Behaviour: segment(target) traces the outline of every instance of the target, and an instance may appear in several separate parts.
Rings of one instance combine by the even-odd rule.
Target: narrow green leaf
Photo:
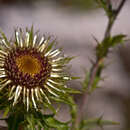
[[[81,91],[70,88],[63,88],[67,93],[76,94],[81,94]]]
[[[46,52],[50,51],[54,45],[56,41],[57,40],[53,40],[48,46]]]
[[[86,71],[85,78],[82,84],[83,88],[83,91],[87,91],[86,90],[88,86],[89,78],[90,77],[90,73]]]
[[[43,105],[47,108],[49,108],[55,115],[56,113],[56,111],[54,107],[50,104],[46,102],[44,102]]]
[[[117,122],[108,120],[101,120],[100,123],[101,126],[106,125],[119,125],[121,123]]]
[[[100,77],[95,77],[95,78],[91,87],[89,91],[91,93],[97,88],[99,87],[97,86],[98,84],[101,79]]]
[[[123,39],[127,36],[126,35],[120,34],[118,35],[116,35],[112,37],[109,37],[105,38],[103,42],[97,45],[96,52],[97,57],[100,58],[106,57],[108,53],[109,49],[110,48],[114,47],[119,44],[123,43],[125,40]]]
[[[29,32],[30,37],[29,35],[29,43],[30,45],[33,44],[33,34],[34,36],[33,28],[33,24]]]
[[[71,79],[72,80],[80,79],[80,77],[76,77],[72,76]]]
[[[83,130],[85,130],[89,128],[100,127],[102,127],[108,125],[119,125],[119,123],[117,122],[112,121],[108,120],[102,120],[101,116],[100,118],[93,119],[89,120],[83,120],[80,125],[80,128]]]
[[[51,99],[57,102],[61,102],[69,105],[73,105],[73,103],[68,100],[68,97],[64,97],[58,98],[59,97],[50,96]]]
[[[7,44],[9,45],[9,42],[8,42],[7,38],[4,33],[0,30],[0,33]]]
[[[68,64],[71,60],[75,58],[75,56],[71,57],[66,57],[63,59],[63,63],[66,64]]]
[[[59,121],[52,117],[49,117],[44,120],[48,126],[52,127],[53,128],[57,128],[57,130],[68,130],[69,128],[67,123],[64,123]]]
[[[100,7],[103,8],[109,18],[113,17],[113,11],[111,1],[109,3],[109,5],[107,1],[107,0],[96,0]]]
[[[57,62],[57,64],[61,65],[68,64],[71,60],[75,58],[74,56],[72,57],[63,57],[63,59],[60,59],[59,61],[55,61]]]
[[[9,107],[6,107],[3,115],[4,118],[8,115],[9,111]]]
[[[36,124],[34,116],[31,114],[32,115],[28,115],[26,118],[26,119],[28,122],[30,126],[31,130],[35,130],[35,124]]]
[[[66,123],[62,122],[61,122],[57,120],[54,118],[54,114],[51,114],[45,115],[40,112],[36,112],[35,114],[36,118],[35,118],[39,126],[45,129],[46,130],[51,130],[48,128],[56,128],[58,130],[68,130],[69,126],[68,128],[68,123],[64,122]]]
[[[114,46],[117,44],[120,44],[124,42],[124,37],[125,39],[126,35],[120,34],[119,35],[113,36],[111,42],[113,47]]]

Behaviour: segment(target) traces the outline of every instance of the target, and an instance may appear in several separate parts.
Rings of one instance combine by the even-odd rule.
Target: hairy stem
[[[99,68],[100,63],[104,60],[97,60],[93,66],[92,66],[90,75],[90,79],[88,83],[87,90],[83,95],[82,97],[80,111],[79,109],[79,114],[77,118],[76,125],[78,125],[83,117],[86,107],[86,105],[89,93],[88,92],[88,91],[92,85],[95,78],[97,72]]]
[[[78,113],[79,115],[77,117],[75,125],[77,129],[78,126],[79,128],[79,124],[82,120],[84,115],[84,113],[86,109],[87,100],[89,95],[88,90],[89,89],[90,89],[93,83],[96,76],[97,72],[100,67],[100,63],[103,63],[104,59],[105,58],[98,58],[98,56],[90,71],[90,76],[87,88],[88,88],[84,94],[83,94],[81,106]],[[113,10],[113,15],[110,17],[109,18],[108,24],[106,30],[103,40],[103,41],[108,37],[109,37],[114,23],[123,6],[126,1],[127,0],[122,0],[119,5],[117,9],[115,10]]]

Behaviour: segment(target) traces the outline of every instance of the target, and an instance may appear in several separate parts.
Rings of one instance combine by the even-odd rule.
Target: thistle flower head
[[[40,102],[48,102],[46,103],[51,104],[49,97],[49,95],[56,97],[59,97],[61,94],[66,92],[65,89],[65,82],[70,79],[70,77],[65,75],[63,71],[63,67],[65,67],[65,62],[67,58],[60,54],[62,50],[58,49],[53,49],[53,44],[54,46],[55,41],[50,41],[50,39],[48,38],[43,37],[39,38],[39,36],[33,33],[33,29],[32,29],[28,31],[24,32],[20,29],[19,29],[15,31],[15,36],[14,40],[9,42],[4,34],[2,32],[2,37],[0,40],[0,91],[4,91],[2,90],[5,89],[8,91],[8,97],[9,101],[13,99],[13,106],[19,102],[21,102],[21,100],[25,107],[26,106],[28,112],[30,106],[32,106],[36,109],[38,109],[39,103]]]

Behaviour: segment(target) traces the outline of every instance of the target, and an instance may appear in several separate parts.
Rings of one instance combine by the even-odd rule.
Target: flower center
[[[18,48],[13,50],[12,50],[9,54],[5,59],[4,67],[7,77],[11,80],[13,84],[24,86],[25,86],[30,89],[39,86],[44,87],[44,84],[50,75],[51,71],[51,66],[49,62],[49,59],[35,49],[33,48]]]
[[[28,74],[32,76],[32,77],[36,74],[40,72],[41,68],[41,64],[40,61],[36,58],[32,56],[28,55],[24,55],[22,56],[18,56],[20,57],[16,58],[16,65],[18,66],[19,70],[20,71],[24,73],[22,74]]]

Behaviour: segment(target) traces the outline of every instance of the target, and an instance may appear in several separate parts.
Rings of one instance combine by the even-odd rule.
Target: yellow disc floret
[[[39,60],[33,56],[29,55],[21,55],[23,56],[18,56],[20,57],[16,58],[16,63],[19,69],[19,71],[20,71],[24,74],[28,74],[32,76],[32,77],[36,74],[38,74],[41,70],[41,64]]]

